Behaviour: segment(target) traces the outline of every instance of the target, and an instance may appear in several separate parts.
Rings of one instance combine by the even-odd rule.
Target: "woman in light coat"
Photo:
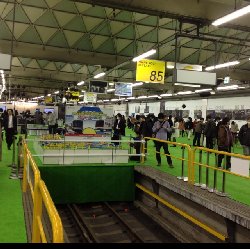
[[[174,124],[173,129],[174,129],[173,133],[172,137],[173,135],[173,142],[176,142],[176,139],[179,138],[180,134],[179,124],[179,120],[176,116],[174,119]],[[176,147],[176,145],[171,146],[174,147]]]

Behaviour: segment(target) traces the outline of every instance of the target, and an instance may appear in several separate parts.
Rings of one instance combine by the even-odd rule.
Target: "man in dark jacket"
[[[194,129],[195,133],[193,141],[193,146],[196,146],[196,142],[197,142],[197,146],[200,147],[200,143],[201,135],[203,131],[204,125],[203,126],[204,118],[201,118],[200,121],[197,122]]]
[[[249,156],[250,156],[250,116],[248,117],[247,118],[247,124],[243,125],[240,130],[239,133],[238,138],[239,136],[239,140],[243,148],[243,151],[244,155]]]
[[[207,118],[207,122],[205,126],[204,133],[204,134],[206,137],[206,147],[210,149],[213,149],[214,145],[213,140],[217,137],[216,130],[216,124],[214,120],[212,119],[211,115],[208,115]]]
[[[116,117],[116,121],[115,119],[113,130],[114,130],[112,139],[115,140],[120,140],[121,135],[122,136],[125,136],[125,132],[126,124],[124,119],[122,119],[122,116],[119,112]],[[117,145],[120,143],[118,142],[113,143],[116,145]]]
[[[223,151],[231,153],[231,148],[233,144],[233,141],[232,134],[229,128],[229,121],[230,121],[228,117],[225,117],[221,122],[221,123],[218,130],[218,149],[219,151]],[[232,168],[231,167],[231,158],[230,156],[226,156],[226,169]],[[218,167],[221,167],[222,161],[222,160],[224,157],[224,155],[220,154],[218,156]]]
[[[13,111],[14,110],[10,109],[7,111],[8,115],[4,116],[3,123],[4,128],[6,133],[6,141],[8,149],[9,151],[11,148],[11,146],[13,142],[14,135],[17,134],[17,119],[15,115],[14,117]]]
[[[140,122],[139,133],[141,137],[141,138],[148,137],[152,137],[152,128],[154,124],[152,120],[151,120],[149,115],[147,118],[143,115],[141,115]],[[147,153],[147,139],[145,139],[145,153]]]

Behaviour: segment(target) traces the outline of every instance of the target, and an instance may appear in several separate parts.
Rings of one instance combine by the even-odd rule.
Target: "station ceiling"
[[[11,72],[6,72],[7,83],[13,88],[18,87],[24,92],[26,97],[33,97],[67,87],[69,82],[76,83],[83,80],[91,79],[96,74],[103,71],[110,72],[104,79],[110,81],[117,80],[123,82],[135,82],[135,63],[130,62],[132,58],[153,48],[157,49],[157,54],[149,58],[167,61],[175,61],[175,34],[181,32],[187,36],[179,39],[178,44],[180,51],[177,61],[182,63],[197,64],[208,66],[235,60],[242,61],[238,66],[218,71],[218,77],[223,77],[229,74],[234,80],[249,81],[250,77],[250,29],[249,14],[218,28],[211,25],[212,21],[242,7],[249,5],[250,1],[236,0],[109,0],[80,0],[76,1],[64,0],[1,0],[0,5],[0,52],[12,54]],[[171,84],[171,71],[167,70],[167,76],[165,85],[153,84],[148,84],[136,89],[136,94],[146,93],[153,94],[171,90],[180,90]],[[198,35],[204,39],[194,38]]]

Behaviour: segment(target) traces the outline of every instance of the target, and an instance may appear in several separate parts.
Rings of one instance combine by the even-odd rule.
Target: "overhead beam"
[[[110,8],[123,10],[145,14],[153,16],[157,16],[161,18],[167,18],[181,20],[186,23],[199,24],[201,27],[211,25],[214,20],[202,17],[192,16],[190,11],[189,15],[184,14],[189,10],[187,9],[193,10],[194,4],[200,4],[201,8],[204,12],[207,3],[203,3],[193,0],[192,2],[184,0],[178,0],[178,4],[174,1],[170,2],[169,0],[166,4],[163,0],[157,4],[153,1],[149,1],[143,0],[144,1],[116,0],[70,0],[76,2],[86,3],[94,5],[98,5],[104,7],[108,7]],[[225,24],[220,26],[222,27],[229,28],[243,31],[250,32],[250,27],[246,26],[231,24]],[[225,6],[219,4],[213,3],[209,3],[212,4],[215,11],[217,11],[216,8],[220,8],[225,11]],[[177,13],[181,6],[185,6],[185,4],[189,4],[189,8],[183,7],[181,10],[186,10],[181,13]],[[170,9],[175,10],[172,12],[166,10]]]

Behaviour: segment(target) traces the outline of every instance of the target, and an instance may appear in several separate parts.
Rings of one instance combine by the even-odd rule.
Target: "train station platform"
[[[2,160],[0,163],[0,220],[1,218],[0,225],[0,243],[27,243],[27,239],[25,225],[24,212],[23,208],[21,187],[20,180],[13,180],[9,178],[11,171],[11,167],[7,167],[12,163],[12,150],[8,150],[5,141],[3,141],[3,147]]]

